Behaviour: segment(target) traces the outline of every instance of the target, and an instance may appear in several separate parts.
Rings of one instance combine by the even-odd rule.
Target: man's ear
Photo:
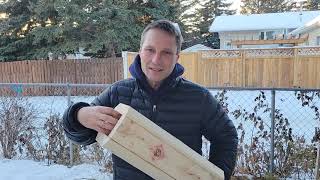
[[[178,53],[177,56],[177,62],[178,62],[180,57],[180,53]]]

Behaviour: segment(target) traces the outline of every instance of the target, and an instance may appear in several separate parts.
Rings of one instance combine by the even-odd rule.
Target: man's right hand
[[[109,135],[112,130],[120,118],[121,114],[113,109],[113,108],[102,106],[90,106],[88,107],[84,107],[79,110],[77,114],[77,118],[80,123],[84,126],[91,129],[95,130],[95,131]]]

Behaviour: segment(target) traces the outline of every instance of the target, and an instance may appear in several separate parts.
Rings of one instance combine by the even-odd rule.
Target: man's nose
[[[152,58],[152,62],[155,64],[158,64],[160,62],[161,58],[161,54],[156,52]]]

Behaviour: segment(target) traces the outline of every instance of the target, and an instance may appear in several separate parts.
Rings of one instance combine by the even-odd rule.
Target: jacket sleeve
[[[63,117],[63,125],[64,131],[67,137],[73,141],[79,144],[84,145],[88,145],[93,143],[96,142],[95,137],[96,139],[97,132],[94,130],[85,127],[81,124],[80,123],[77,118],[77,112],[82,108],[88,106],[110,106],[110,100],[111,88],[112,87],[108,88],[103,92],[90,104],[83,102],[79,102],[72,105],[65,110]]]
[[[203,110],[204,117],[202,123],[202,133],[205,138],[209,140],[211,144],[210,148],[209,161],[217,166],[224,171],[225,179],[229,180],[235,167],[237,151],[238,139],[237,132],[233,123],[224,111],[222,107],[218,102],[211,94],[208,90],[205,96]]]

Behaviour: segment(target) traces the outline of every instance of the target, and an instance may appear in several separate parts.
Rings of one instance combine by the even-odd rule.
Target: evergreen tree
[[[242,0],[243,4],[241,7],[241,14],[254,14],[271,13],[284,12],[289,11],[294,7],[294,3],[292,1],[288,0]]]
[[[320,10],[320,1],[318,0],[308,0],[306,3],[305,9],[306,8],[308,10]]]
[[[0,59],[5,60],[46,59],[50,52],[56,56],[77,52],[80,48],[84,48],[90,55],[100,57],[106,57],[120,55],[122,50],[137,51],[139,47],[140,35],[145,25],[156,19],[174,19],[173,6],[169,2],[162,0],[121,0],[117,1],[105,0],[93,0],[89,1],[77,0],[23,0],[19,1],[9,0],[0,5],[0,13],[3,12],[7,14],[8,18],[0,20]]]
[[[0,13],[5,13],[10,18],[0,19],[0,61],[8,60],[11,59],[15,59],[15,55],[27,57],[29,54],[30,46],[32,46],[32,39],[27,34],[34,28],[36,24],[32,17],[32,13],[28,7],[32,3],[36,0],[21,0],[19,1],[7,1],[0,3]]]
[[[184,37],[184,42],[183,46],[187,45],[190,40],[191,39],[192,39],[194,35],[193,31],[196,27],[195,16],[195,7],[199,4],[199,0],[169,0],[173,6],[172,11],[173,16],[174,14],[174,22],[178,23],[182,33],[183,39]]]
[[[218,33],[213,34],[209,32],[209,28],[213,21],[216,16],[227,15],[231,15],[235,13],[235,10],[230,10],[229,6],[230,8],[231,3],[227,3],[226,0],[219,0],[213,1],[209,0],[202,3],[200,7],[196,11],[197,14],[196,19],[197,23],[196,24],[198,36],[195,40],[198,43],[204,44],[204,45],[215,48],[219,48],[219,40]]]

